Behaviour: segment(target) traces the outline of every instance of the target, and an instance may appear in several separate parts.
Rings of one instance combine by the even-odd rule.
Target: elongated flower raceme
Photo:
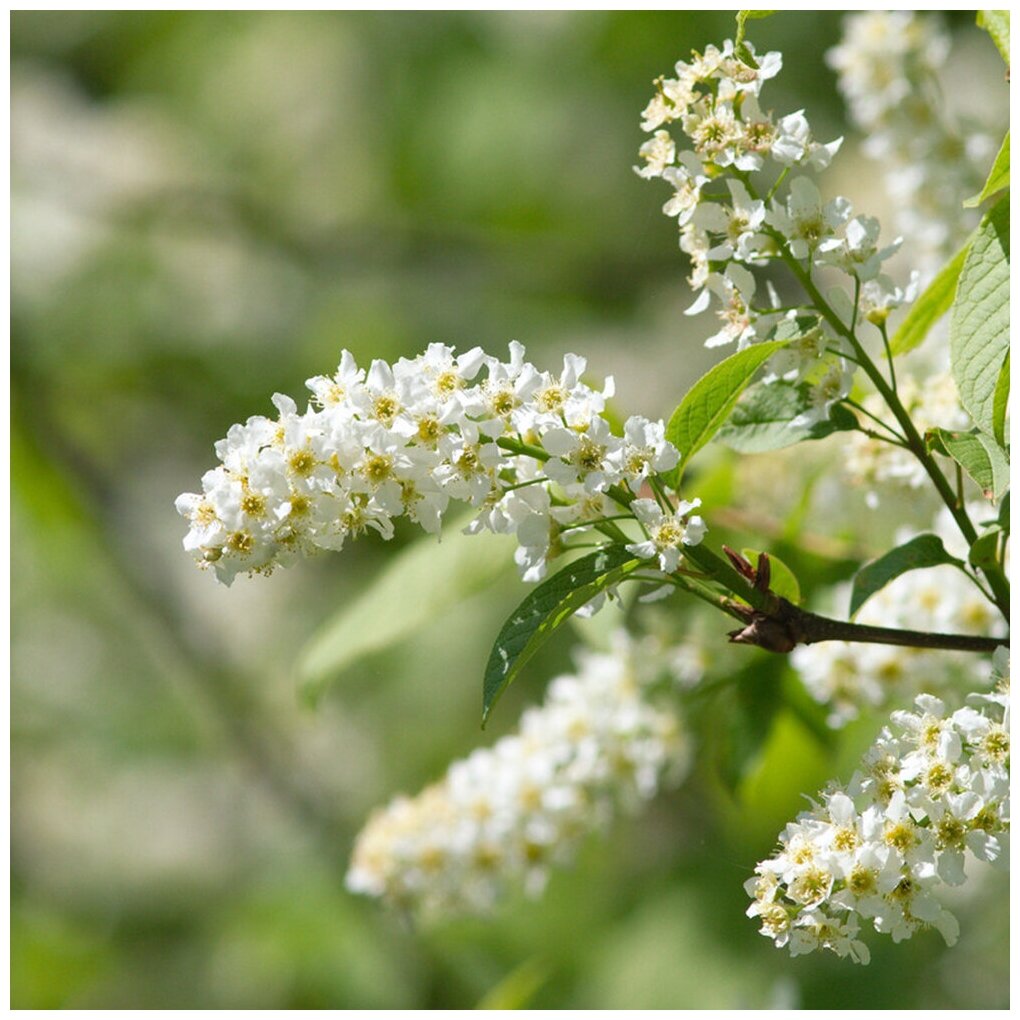
[[[949,55],[950,41],[936,14],[905,11],[855,12],[845,18],[842,41],[825,55],[838,76],[838,86],[846,100],[852,120],[865,136],[864,152],[884,170],[885,181],[895,205],[895,227],[904,234],[925,283],[957,246],[978,218],[975,212],[964,208],[961,198],[979,191],[994,150],[994,139],[985,131],[958,123],[947,105],[939,79]]]
[[[761,932],[796,956],[821,948],[866,964],[870,952],[858,937],[862,919],[897,943],[924,929],[937,929],[950,946],[958,938],[959,924],[938,897],[946,887],[964,884],[968,858],[1008,866],[1009,794],[1009,697],[1008,660],[999,659],[999,685],[993,693],[970,695],[968,705],[948,714],[944,702],[928,694],[917,697],[914,711],[897,711],[845,788],[832,787],[783,831],[776,855],[758,865],[746,888],[755,901],[746,913],[762,922]]]
[[[628,509],[648,477],[674,468],[680,454],[665,438],[663,423],[635,416],[627,420],[622,435],[614,434],[603,413],[613,380],[596,391],[580,380],[587,363],[577,355],[566,355],[559,375],[542,372],[525,360],[525,347],[513,341],[505,363],[476,348],[458,356],[452,347],[432,343],[422,355],[392,364],[376,359],[366,373],[345,350],[336,373],[307,381],[314,399],[303,412],[289,397],[274,395],[277,418],[255,417],[232,427],[215,448],[221,464],[204,475],[201,493],[178,496],[177,509],[191,524],[183,544],[201,566],[212,568],[219,580],[229,584],[238,573],[264,573],[320,550],[339,550],[347,540],[372,530],[390,539],[395,518],[405,516],[435,534],[451,501],[465,502],[479,511],[470,529],[516,534],[519,544],[515,558],[526,581],[544,577],[548,559],[566,547],[565,539],[610,519],[637,515]],[[680,547],[698,542],[704,529],[699,518],[687,516],[696,503],[687,503],[677,517],[670,549],[657,544],[647,557],[657,556],[664,569],[675,569]]]
[[[679,781],[686,769],[689,749],[675,713],[653,696],[657,681],[674,682],[673,650],[664,649],[649,639],[634,641],[621,632],[615,636],[610,654],[580,653],[576,673],[552,680],[543,705],[525,711],[518,731],[452,765],[442,780],[413,798],[399,797],[372,817],[357,839],[346,881],[350,890],[380,898],[393,906],[428,915],[485,912],[516,888],[537,896],[544,888],[552,867],[571,861],[584,837],[605,825],[621,810],[634,810],[650,798],[664,781]],[[679,672],[689,681],[688,659],[681,658]]]
[[[782,55],[775,51],[756,57],[749,42],[739,56],[730,40],[720,49],[712,46],[675,65],[675,76],[656,79],[656,93],[643,113],[642,129],[654,133],[639,150],[645,166],[635,168],[642,177],[664,179],[674,190],[662,211],[679,222],[680,246],[691,260],[690,284],[698,295],[687,314],[697,314],[716,304],[720,328],[705,341],[708,347],[735,343],[739,350],[773,335],[784,319],[796,324],[798,337],[770,363],[769,383],[781,379],[808,387],[808,406],[796,424],[808,424],[825,419],[834,403],[849,393],[853,378],[844,337],[812,302],[783,308],[771,281],[761,280],[762,271],[779,261],[794,262],[808,280],[817,268],[841,270],[861,293],[860,311],[868,310],[876,322],[912,296],[881,273],[883,262],[897,250],[899,240],[882,247],[876,218],[854,214],[848,198],[824,199],[809,174],[828,167],[842,140],[818,143],[802,110],[778,117],[761,106],[762,86],[782,68]],[[847,291],[828,292],[828,299],[845,328],[857,320],[854,305]]]

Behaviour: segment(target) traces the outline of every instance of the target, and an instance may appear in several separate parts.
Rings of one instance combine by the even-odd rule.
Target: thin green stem
[[[622,514],[618,515],[580,521],[560,527],[561,532],[565,532],[588,527],[597,527],[599,524],[621,520],[634,520],[633,514]]]
[[[775,182],[770,189],[766,196],[765,201],[767,204],[775,195],[790,172],[790,167],[785,167],[780,174]]]
[[[802,285],[823,317],[837,333],[849,342],[860,360],[861,366],[893,414],[902,430],[907,447],[921,463],[968,544],[973,544],[977,537],[977,532],[964,507],[959,505],[952,487],[930,453],[897,394],[871,360],[853,331],[841,320],[818,290],[809,272],[790,254],[780,233],[771,228],[766,229],[780,245],[786,263]],[[1001,568],[997,566],[982,568],[994,596],[994,602],[1008,621],[1009,615],[1009,585]]]
[[[509,452],[529,456],[544,463],[550,459],[551,455],[540,446],[526,443],[522,440],[509,436],[501,436],[495,440],[496,444]]]
[[[852,407],[872,420],[880,426],[888,431],[896,444],[909,449],[907,445],[906,440],[889,425],[874,414],[852,399],[847,396],[842,402]]]
[[[665,513],[673,513],[673,507],[663,484],[659,476],[655,474],[651,474],[648,479],[650,486],[655,494],[660,507]]]
[[[894,358],[891,347],[885,322],[882,322],[878,327],[882,338],[888,364],[890,377],[890,384],[893,391],[898,394],[897,385],[894,362]]]
[[[504,486],[501,491],[506,492],[514,491],[520,489],[549,481],[548,477],[542,476],[533,479]]]

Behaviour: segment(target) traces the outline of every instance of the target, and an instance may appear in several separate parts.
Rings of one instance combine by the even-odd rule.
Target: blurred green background
[[[510,903],[497,917],[415,928],[342,889],[352,839],[373,806],[438,777],[451,759],[495,735],[478,731],[481,671],[497,626],[526,590],[512,572],[416,633],[350,666],[316,710],[300,701],[294,663],[313,634],[371,583],[396,550],[370,540],[265,579],[219,588],[180,551],[184,528],[171,503],[213,463],[212,444],[232,422],[269,410],[272,391],[301,395],[305,378],[334,367],[341,345],[367,361],[414,354],[431,340],[498,350],[518,338],[540,366],[555,367],[566,350],[588,355],[594,376],[616,375],[620,410],[666,417],[688,384],[716,358],[700,346],[707,321],[681,317],[690,297],[672,223],[659,213],[667,194],[632,174],[650,82],[691,49],[732,34],[729,13],[37,13],[12,15],[12,371],[13,375],[12,1006],[41,1008],[473,1007],[494,991],[536,1007],[993,1007],[1006,1005],[1008,931],[1002,878],[975,879],[958,907],[964,937],[949,954],[934,935],[896,947],[871,935],[875,961],[865,972],[832,958],[780,955],[744,915],[743,881],[809,792],[849,768],[880,722],[870,717],[833,740],[782,661],[726,648],[718,619],[676,624],[676,607],[657,608],[654,626],[703,634],[711,677],[729,679],[698,706],[699,765],[688,784],[591,843],[574,870],[556,876],[544,901]],[[862,514],[858,493],[820,515],[801,483],[836,450],[819,443],[766,469],[712,457],[696,491],[743,527],[734,543],[770,542],[812,588],[849,575],[856,552],[876,547],[903,518]],[[839,38],[839,15],[801,13],[753,25],[752,39],[784,51],[787,66],[766,95],[778,112],[806,107],[819,138],[849,132],[823,52]],[[1003,84],[989,44],[963,14],[954,18],[954,101]],[[826,181],[868,212],[886,209],[880,179],[850,140]],[[496,736],[570,659],[570,638],[553,643],[499,708]],[[787,539],[811,528],[837,541],[800,556]],[[716,540],[730,535],[709,510]]]

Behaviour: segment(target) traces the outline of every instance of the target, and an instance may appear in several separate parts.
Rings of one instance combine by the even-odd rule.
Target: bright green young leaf
[[[535,588],[506,621],[496,639],[485,672],[483,687],[483,726],[497,700],[540,646],[577,611],[599,594],[618,583],[642,563],[620,545],[612,545],[597,550],[567,566]]]
[[[801,592],[799,582],[790,568],[770,551],[768,554],[771,572],[770,590],[794,604],[799,604],[801,600]],[[744,547],[741,554],[753,565],[757,564],[760,551]]]
[[[968,554],[968,559],[972,566],[980,569],[984,569],[995,566],[999,560],[997,555],[1001,532],[997,527],[993,530],[982,534],[972,545]]]
[[[736,32],[734,44],[734,50],[738,58],[746,64],[757,69],[757,63],[745,42],[746,22],[753,19],[764,19],[774,14],[775,10],[739,10],[736,16]]]
[[[783,448],[802,441],[821,439],[837,431],[851,430],[857,427],[857,420],[852,413],[840,405],[833,406],[829,419],[810,425],[791,426],[792,421],[811,407],[807,385],[780,381],[753,388],[734,408],[728,420],[718,433],[717,440],[740,453],[759,453]]]
[[[954,256],[940,271],[914,303],[890,340],[890,348],[894,355],[904,354],[918,346],[926,337],[932,328],[949,310],[955,299],[959,278],[973,238],[973,234]]]
[[[1009,345],[1009,278],[1010,264],[1009,237],[1010,208],[1008,193],[983,218],[967,255],[960,277],[950,327],[950,355],[952,372],[963,405],[979,428],[989,433],[993,432],[994,395],[1002,363]]]
[[[429,535],[413,543],[398,553],[357,598],[341,607],[308,642],[298,662],[297,674],[305,695],[314,703],[342,670],[364,656],[410,634],[447,609],[480,590],[511,569],[514,538],[487,532],[466,537],[460,531],[470,518],[465,516],[445,530],[441,543]]]
[[[1010,134],[1008,130],[994,162],[985,185],[980,193],[964,202],[965,207],[977,207],[987,199],[995,195],[1000,191],[1010,186]]]
[[[784,707],[775,717],[769,733],[739,786],[738,792],[740,834],[743,839],[767,839],[775,829],[777,817],[790,817],[799,809],[794,790],[814,790],[823,785],[832,768],[832,760],[826,748],[789,707]]]
[[[750,20],[763,19],[768,17],[775,13],[775,10],[739,10],[736,16],[737,31],[734,43],[738,45],[744,41],[746,30],[746,22]]]
[[[941,538],[933,534],[927,533],[917,536],[877,558],[864,564],[854,577],[851,594],[850,617],[854,617],[867,600],[897,577],[912,570],[947,564],[960,566],[961,562],[946,551]]]
[[[1009,461],[1006,454],[992,437],[978,430],[966,432],[954,432],[936,428],[927,434],[929,445],[937,451],[953,459],[980,487],[986,498],[993,501],[998,499],[1009,485]]]
[[[977,15],[977,25],[987,31],[991,37],[1008,67],[1010,62],[1010,10],[978,10]]]
[[[992,420],[993,434],[1000,447],[1006,448],[1005,422],[1010,392],[1010,353],[1008,349],[1003,364],[1000,370],[993,397],[993,415]]]
[[[548,964],[536,958],[532,958],[519,965],[483,996],[475,1008],[482,1010],[519,1010],[528,1008],[535,996],[551,975],[551,969]]]
[[[786,340],[777,340],[755,344],[729,357],[714,367],[694,384],[673,413],[666,428],[666,438],[679,449],[681,457],[678,465],[670,475],[671,484],[677,485],[688,463],[695,453],[710,441],[726,420],[740,396],[756,373],[769,358],[785,346]]]

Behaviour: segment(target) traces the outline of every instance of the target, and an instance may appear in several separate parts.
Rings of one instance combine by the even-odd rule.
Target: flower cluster
[[[789,658],[812,697],[829,708],[829,724],[838,728],[855,719],[864,707],[877,708],[909,699],[921,691],[940,693],[951,691],[971,665],[972,656],[960,653],[886,645],[828,641],[796,647]],[[950,564],[904,573],[870,598],[859,611],[857,623],[932,632],[1004,637],[1007,628],[1000,615],[965,574]],[[932,530],[941,537],[949,553],[966,557],[966,547],[961,547],[945,512],[938,517]],[[832,600],[841,613],[849,603],[849,584],[834,588]],[[904,542],[912,536],[906,531],[897,535],[897,542]]]
[[[675,570],[681,546],[698,542],[704,529],[699,518],[688,518],[693,502],[653,519],[636,495],[649,476],[672,469],[680,454],[665,438],[663,423],[635,416],[626,421],[622,435],[614,434],[602,413],[613,388],[612,378],[598,391],[580,381],[587,365],[582,357],[566,355],[560,375],[540,371],[525,360],[524,346],[512,341],[506,362],[475,348],[458,356],[453,348],[434,342],[420,356],[391,364],[375,359],[366,373],[345,350],[336,373],[307,381],[314,400],[302,412],[289,397],[274,395],[277,418],[255,417],[232,427],[215,448],[221,464],[203,475],[201,493],[180,495],[175,505],[191,526],[183,544],[201,566],[210,567],[228,585],[238,573],[266,572],[320,550],[339,550],[346,541],[371,529],[389,539],[395,518],[405,516],[435,534],[451,500],[465,502],[479,511],[469,529],[515,534],[520,545],[515,557],[526,581],[543,577],[548,558],[564,549],[563,538],[620,515],[648,519],[654,534],[647,533],[663,570]]]
[[[855,288],[863,285],[868,306],[885,312],[910,297],[881,273],[882,264],[899,245],[879,246],[879,222],[870,216],[855,216],[847,198],[824,201],[815,182],[803,172],[826,168],[842,142],[817,143],[802,110],[779,118],[760,106],[761,86],[781,70],[781,55],[772,51],[757,59],[749,43],[739,57],[729,40],[721,50],[713,47],[676,66],[676,77],[656,80],[656,94],[644,112],[643,129],[655,133],[639,150],[646,163],[636,171],[643,177],[664,179],[675,189],[663,212],[679,221],[681,247],[693,264],[689,282],[698,295],[687,314],[697,314],[716,302],[720,328],[706,341],[706,347],[735,343],[739,350],[770,335],[785,320],[796,320],[804,341],[790,346],[771,377],[811,383],[813,418],[824,418],[834,401],[849,393],[852,377],[842,339],[813,304],[784,309],[770,283],[761,288],[754,271],[782,259],[810,275],[815,268],[832,267],[854,278]],[[847,326],[854,320],[854,310],[848,297],[838,311]],[[684,139],[680,144],[668,129],[675,124]]]
[[[976,193],[983,183],[983,171],[994,153],[992,137],[985,133],[955,124],[939,88],[938,78],[949,53],[949,40],[936,17],[905,11],[873,11],[852,13],[845,20],[842,42],[827,53],[828,64],[838,73],[838,85],[847,102],[853,122],[866,135],[865,153],[884,167],[886,184],[894,201],[896,228],[909,238],[915,261],[926,278],[932,276],[974,223],[977,215],[961,206],[961,197]]]
[[[503,895],[518,887],[535,896],[543,890],[551,867],[571,861],[583,837],[607,823],[620,808],[633,809],[651,797],[665,779],[678,780],[686,768],[687,744],[673,712],[656,704],[651,693],[656,682],[672,675],[672,652],[647,639],[635,642],[618,632],[610,654],[582,653],[576,673],[552,680],[544,704],[526,711],[517,732],[451,766],[444,778],[414,798],[399,797],[371,818],[357,840],[347,878],[349,890],[381,898],[397,907],[432,915],[490,910]]]
[[[878,501],[875,486],[883,483],[918,488],[926,484],[928,477],[921,462],[909,451],[861,432],[853,432],[847,436],[847,450],[844,469],[851,483],[868,487],[867,499],[870,506],[876,506]],[[954,380],[948,372],[940,372],[920,380],[901,371],[898,375],[898,396],[921,435],[937,427],[949,430],[965,430],[971,428],[971,420],[962,407]],[[865,410],[883,421],[889,417],[884,401],[876,394],[869,394],[862,402]]]
[[[754,901],[746,913],[761,920],[761,932],[797,955],[824,948],[860,963],[868,963],[869,949],[857,938],[862,918],[898,943],[920,930],[935,928],[951,946],[958,937],[959,925],[937,896],[942,888],[964,883],[966,858],[1008,865],[1009,789],[1008,677],[994,693],[969,696],[970,704],[948,715],[942,701],[928,694],[917,697],[914,712],[894,711],[891,726],[884,729],[846,788],[831,787],[781,833],[777,854],[756,866],[755,875],[745,886]]]

